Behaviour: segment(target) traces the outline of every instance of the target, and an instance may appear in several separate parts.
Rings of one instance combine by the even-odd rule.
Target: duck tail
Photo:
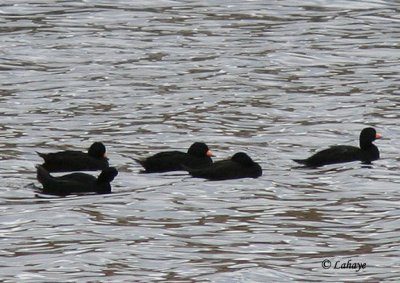
[[[51,176],[49,172],[41,165],[37,165],[36,167],[37,171],[37,179],[39,182],[43,184],[47,178],[48,179],[52,177]]]
[[[292,160],[300,164],[306,165],[307,164],[307,160],[305,159],[294,159]]]
[[[142,166],[144,166],[144,160],[142,160],[138,158],[133,158],[133,160]]]
[[[144,169],[139,171],[139,173],[149,173],[146,168],[145,162],[146,161],[138,158],[133,158],[133,160],[144,168]]]
[[[36,151],[36,152],[40,157],[44,159],[46,155],[46,154]]]

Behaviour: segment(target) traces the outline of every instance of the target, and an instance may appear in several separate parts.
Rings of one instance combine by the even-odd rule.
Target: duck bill
[[[377,139],[381,139],[382,137],[382,135],[378,133],[377,133],[375,137]]]
[[[214,157],[215,156],[211,150],[209,150],[206,152],[206,156],[209,157]]]

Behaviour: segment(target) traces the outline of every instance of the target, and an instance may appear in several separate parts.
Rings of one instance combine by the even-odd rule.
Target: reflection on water
[[[293,1],[265,3],[261,1],[233,1],[228,5],[223,1],[186,3],[165,1],[104,1],[46,1],[26,2],[4,1],[0,4],[2,55],[0,61],[1,160],[0,229],[3,264],[0,273],[5,282],[103,281],[118,282],[260,282],[382,281],[398,279],[398,198],[398,111],[399,9],[396,1]],[[41,161],[34,151],[85,150],[94,140],[106,143],[110,163],[121,171],[114,183],[112,195],[71,196],[62,198],[36,195],[34,166]],[[143,175],[133,158],[168,149],[186,150],[193,141],[205,141],[216,154],[216,161],[243,150],[261,164],[265,173],[261,178],[214,182],[191,178],[183,172]],[[290,159],[300,158],[333,144],[358,144],[359,131],[367,125],[376,127],[385,138],[376,142],[383,157],[368,168],[356,163],[336,165],[311,170],[297,167]],[[366,268],[360,271],[323,268],[321,264],[326,258],[332,262],[366,262]]]

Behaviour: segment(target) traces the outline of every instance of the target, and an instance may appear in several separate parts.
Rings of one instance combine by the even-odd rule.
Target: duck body
[[[333,164],[339,163],[343,163],[357,161],[361,161],[364,163],[370,163],[375,160],[379,159],[379,151],[376,146],[367,151],[363,151],[363,150],[357,147],[353,146],[337,145],[338,146],[332,146],[329,148],[318,152],[306,159],[295,159],[294,161],[309,167],[316,167]]]
[[[177,171],[184,170],[183,166],[187,166],[193,168],[200,168],[208,166],[212,164],[213,162],[211,158],[212,154],[207,145],[203,143],[194,143],[189,149],[187,153],[179,151],[171,151],[161,152],[147,158],[143,159],[135,159],[135,161],[139,163],[144,168],[143,173],[157,173],[172,171]]]
[[[229,159],[217,161],[211,165],[207,167],[198,169],[186,167],[185,168],[193,177],[204,178],[210,180],[225,180],[229,179],[250,178],[259,178],[262,174],[262,169],[259,164],[255,162],[245,153],[241,152],[235,154]]]
[[[110,184],[119,172],[113,167],[109,167],[103,170],[97,178],[91,175],[83,173],[73,173],[54,178],[43,166],[39,165],[37,167],[37,180],[43,185],[42,193],[61,196],[65,196],[71,194],[94,193],[102,194],[111,193],[111,186]]]
[[[302,164],[308,167],[317,167],[332,164],[350,162],[356,161],[360,161],[368,164],[380,158],[380,154],[378,149],[372,142],[377,139],[381,138],[381,135],[376,133],[375,129],[371,128],[366,128],[361,131],[360,137],[360,147],[341,145],[332,146],[324,150],[318,152],[306,159],[294,159],[295,162]]]
[[[74,151],[70,150],[57,152],[53,153],[38,153],[38,155],[44,159],[43,168],[50,172],[58,172],[81,171],[87,171],[102,170],[109,167],[108,159],[105,154],[106,153],[105,146],[101,143],[97,142],[92,144],[87,153],[79,151]]]

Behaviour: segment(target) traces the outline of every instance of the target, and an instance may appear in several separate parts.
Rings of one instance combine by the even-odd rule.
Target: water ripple
[[[399,10],[396,0],[328,1],[312,0],[263,3],[259,1],[206,2],[152,1],[42,1],[18,3],[6,0],[0,4],[0,36],[2,40],[0,107],[1,114],[0,161],[2,183],[0,217],[3,225],[0,230],[2,255],[5,259],[0,274],[4,282],[82,282],[291,282],[388,281],[397,279],[398,249],[398,147],[398,35]],[[61,198],[37,194],[34,166],[42,161],[35,153],[68,149],[85,150],[94,140],[106,143],[110,162],[121,172],[113,183],[113,194],[107,195],[70,196]],[[164,150],[185,150],[195,141],[205,141],[216,155],[215,160],[223,159],[238,151],[245,151],[264,167],[261,178],[214,182],[191,178],[184,171],[167,174],[138,174],[140,167],[132,159]],[[367,125],[376,127],[384,138],[376,142],[382,158],[369,167],[354,163],[334,165],[312,170],[296,167],[292,159],[305,157],[332,144],[358,144],[359,131]],[[365,262],[367,267],[360,271],[321,268],[326,258],[332,262]]]

